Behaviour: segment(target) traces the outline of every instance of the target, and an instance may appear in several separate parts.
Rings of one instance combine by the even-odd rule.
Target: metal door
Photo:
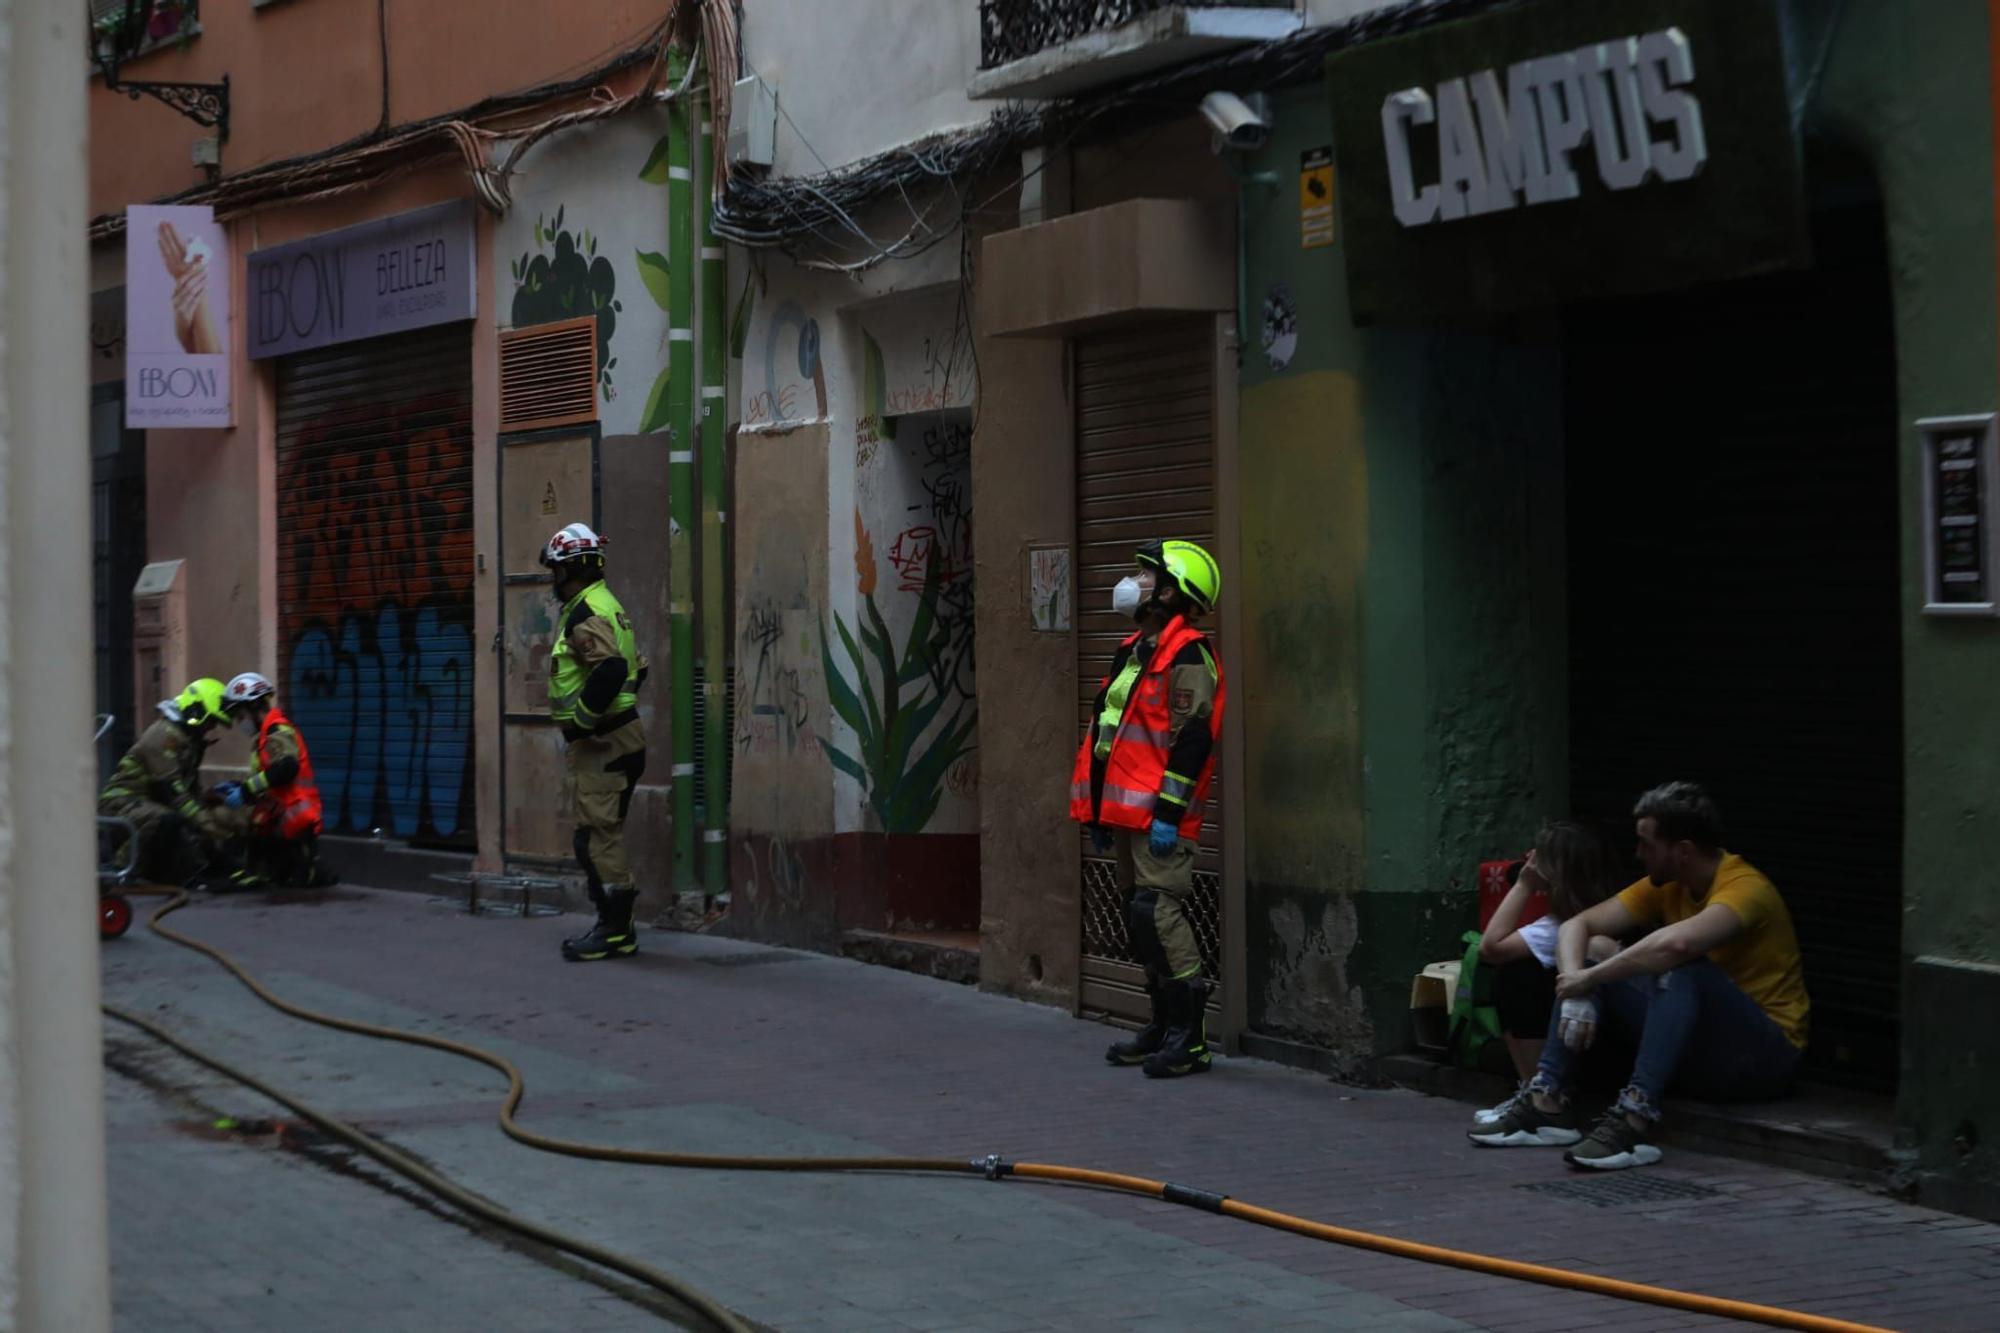
[[[1664,779],[1701,779],[1717,797],[1729,845],[1771,876],[1794,917],[1812,1006],[1808,1066],[1818,1076],[1886,1088],[1894,1085],[1898,1059],[1904,755],[1896,363],[1886,244],[1878,210],[1825,210],[1814,217],[1815,268],[1567,312],[1572,800],[1577,812],[1604,820],[1629,846],[1633,798]]]
[[[537,560],[550,534],[570,522],[599,523],[598,428],[587,426],[500,437],[500,517],[503,854],[510,864],[542,868],[570,864],[573,820],[561,803],[564,766],[562,737],[549,716],[547,688],[550,654],[560,607],[553,601],[548,573]]]
[[[280,359],[277,368],[277,513],[280,694],[312,750],[328,832],[382,832],[430,845],[470,846],[474,840],[474,560],[471,345],[468,325],[452,325],[319,349]]]
[[[1140,329],[1082,337],[1073,344],[1076,401],[1077,537],[1076,571],[1079,719],[1083,726],[1120,640],[1132,626],[1111,610],[1111,589],[1132,567],[1132,553],[1144,540],[1178,538],[1212,544],[1216,534],[1214,439],[1214,320],[1200,316],[1158,321]],[[1113,862],[1093,854],[1085,840],[1081,894],[1082,955],[1080,1009],[1136,1018],[1146,1016],[1143,973],[1129,947],[1123,898],[1116,889]],[[1187,910],[1210,976],[1221,977],[1222,772],[1211,789]]]
[[[112,383],[93,387],[91,412],[93,585],[96,713],[115,719],[97,743],[100,782],[104,781],[148,719],[135,716],[133,608],[132,588],[145,561],[146,543],[144,432],[125,430],[123,385]]]

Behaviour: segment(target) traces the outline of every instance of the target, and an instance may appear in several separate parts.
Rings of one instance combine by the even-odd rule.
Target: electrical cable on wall
[[[1342,22],[1299,30],[1290,36],[1194,61],[1119,85],[1096,95],[1031,107],[1009,103],[980,126],[943,132],[834,171],[801,133],[799,137],[823,168],[818,175],[766,178],[745,167],[732,171],[716,211],[716,233],[747,247],[776,249],[812,268],[851,274],[893,258],[910,258],[941,242],[950,233],[925,235],[921,216],[906,236],[885,245],[854,224],[853,215],[894,192],[907,199],[909,191],[978,179],[1022,149],[1055,141],[1068,145],[1086,131],[1108,135],[1136,121],[1186,112],[1205,94],[1221,86],[1282,87],[1317,77],[1332,52],[1454,19],[1514,6],[1526,0],[1408,0]],[[863,258],[846,262],[826,256],[844,249],[836,239],[843,232],[856,237]],[[1014,175],[992,198],[1010,193],[1033,173]],[[798,131],[780,105],[780,115]]]

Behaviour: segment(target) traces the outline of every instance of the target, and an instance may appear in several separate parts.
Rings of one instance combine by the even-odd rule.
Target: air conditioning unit
[[[739,165],[769,167],[773,164],[777,108],[776,91],[758,76],[752,75],[738,80],[734,86],[726,146],[726,159],[731,168]]]

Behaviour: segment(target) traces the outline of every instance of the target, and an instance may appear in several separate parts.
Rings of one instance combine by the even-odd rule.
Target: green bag
[[[1464,1068],[1477,1069],[1486,1066],[1489,1048],[1503,1036],[1499,1016],[1492,999],[1492,973],[1479,960],[1480,931],[1467,931],[1462,938],[1468,947],[1463,957],[1451,1005],[1446,1047],[1453,1061]]]

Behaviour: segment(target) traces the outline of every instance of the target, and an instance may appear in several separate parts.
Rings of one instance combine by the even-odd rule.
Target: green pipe
[[[728,888],[728,769],[732,743],[727,731],[727,691],[731,629],[727,612],[725,385],[726,381],[726,252],[712,230],[713,212],[707,190],[696,192],[695,207],[700,219],[700,262],[699,343],[701,372],[699,469],[702,511],[701,615],[704,703],[705,800],[703,842],[703,883],[706,894],[719,895]],[[712,172],[713,130],[710,106],[704,101],[697,145],[698,181],[705,186]]]
[[[695,523],[695,486],[692,423],[693,336],[691,122],[685,101],[677,98],[668,104],[669,125],[668,240],[669,285],[668,414],[670,506],[669,569],[669,609],[672,692],[672,890],[677,895],[691,889],[695,876],[694,729],[695,670],[692,535]],[[687,67],[687,54],[671,52],[668,67],[668,86],[677,85]]]

